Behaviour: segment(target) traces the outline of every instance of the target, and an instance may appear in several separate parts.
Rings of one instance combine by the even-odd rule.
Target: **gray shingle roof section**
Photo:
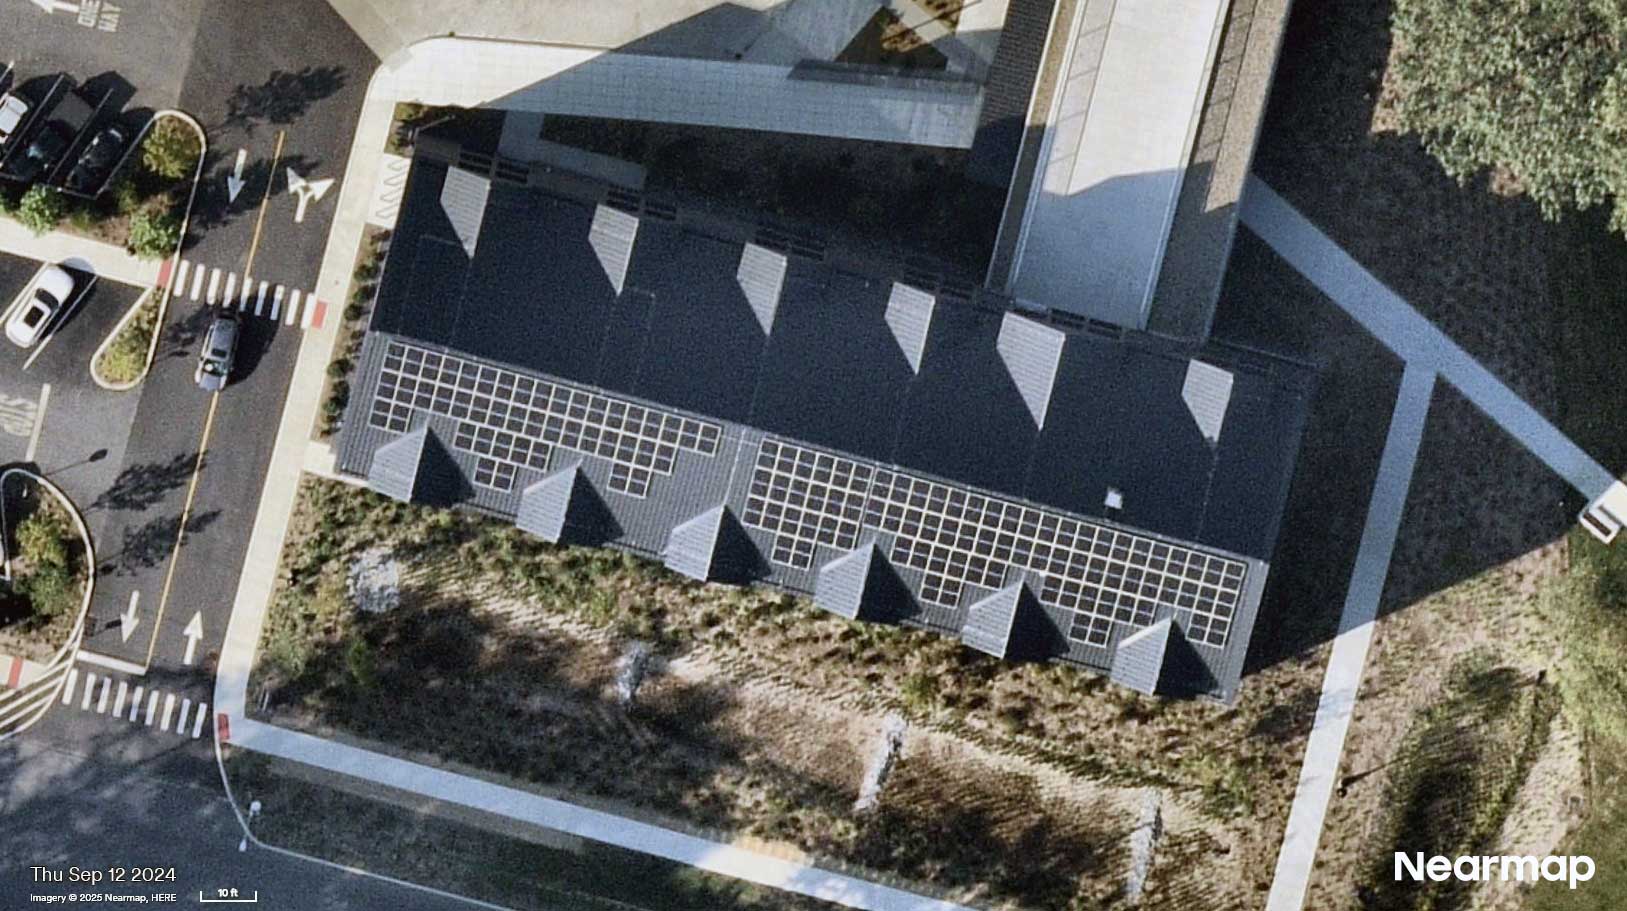
[[[1003,319],[997,344],[997,348],[1037,428],[1043,429],[1066,337],[1061,330],[1038,322],[1016,313],[1006,313]]]
[[[589,231],[589,243],[611,287],[618,295],[622,292],[633,247],[640,223],[638,218],[625,212],[601,204],[595,207],[593,218]]]
[[[1030,606],[1024,604],[1033,597],[1026,583],[1020,581],[1001,588],[971,604],[966,612],[966,620],[961,630],[962,641],[969,647],[998,658],[1008,657],[1012,636],[1021,612]]]
[[[1230,372],[1195,359],[1189,361],[1181,395],[1204,438],[1211,443],[1219,442],[1231,396],[1233,377]]]
[[[864,610],[867,590],[871,587],[873,562],[884,559],[873,542],[868,542],[820,567],[814,594],[814,604],[823,610],[851,620],[859,619]]]
[[[440,196],[441,205],[466,255],[471,258],[475,255],[487,207],[491,184],[490,179],[455,167],[449,169]]]
[[[772,333],[786,275],[787,261],[785,255],[749,242],[742,250],[736,276],[742,291],[765,336]]]
[[[708,581],[713,578],[715,560],[722,544],[728,515],[726,506],[718,505],[676,526],[672,530],[663,553],[663,559],[667,568],[698,581]]]
[[[1109,677],[1115,682],[1148,695],[1158,694],[1163,681],[1167,653],[1172,636],[1179,635],[1170,619],[1166,618],[1121,640],[1115,653]]]
[[[420,471],[426,449],[430,444],[430,431],[426,424],[376,448],[367,474],[368,487],[376,492],[401,502],[411,502],[418,486]]]
[[[578,465],[572,465],[547,475],[524,489],[514,523],[518,528],[552,543],[559,543],[564,534],[571,505],[575,496],[580,473]]]
[[[636,408],[722,428],[714,451],[680,450],[631,495],[626,462],[549,430],[552,455],[516,468],[511,488],[472,484],[459,502],[492,514],[516,518],[531,485],[572,463],[603,520],[597,540],[662,560],[697,578],[750,578],[821,598],[821,569],[874,539],[887,616],[955,634],[967,626],[970,606],[997,581],[1026,571],[1040,611],[1031,634],[1019,616],[1007,653],[1024,653],[1045,638],[1045,653],[1108,673],[1119,641],[1150,620],[1116,621],[1108,636],[1085,635],[1045,569],[1005,548],[992,557],[992,577],[970,575],[979,542],[936,527],[931,541],[887,528],[882,513],[929,489],[974,499],[999,498],[1006,515],[1040,515],[1046,523],[1082,521],[1192,548],[1247,569],[1229,638],[1204,621],[1192,687],[1225,696],[1235,691],[1288,487],[1312,383],[1304,366],[1218,344],[1195,347],[1140,333],[1077,326],[1028,312],[1012,318],[1009,300],[935,291],[929,318],[904,325],[898,311],[895,277],[844,251],[789,248],[769,333],[740,282],[740,266],[759,229],[615,194],[615,205],[640,217],[620,294],[590,244],[594,215],[608,191],[543,175],[532,188],[494,182],[476,255],[467,257],[438,202],[447,166],[419,158],[413,166],[337,448],[340,471],[366,476],[375,451],[417,425],[423,407],[401,406],[401,382],[386,378],[384,349],[403,344],[476,362],[532,383],[610,397],[614,409]],[[848,463],[844,526],[810,524],[828,505],[791,519],[762,511],[762,443],[769,436]],[[1232,388],[1217,441],[1207,440],[1183,393],[1193,358],[1232,374]],[[434,405],[443,440],[469,439],[468,423],[536,420],[537,408],[487,412],[483,404],[467,417]],[[470,480],[489,456],[450,446],[447,459]],[[1106,516],[1103,496],[1110,485],[1125,492],[1124,508]],[[1021,386],[1045,392],[1041,425]],[[381,396],[396,402],[387,421],[370,410]],[[1175,611],[1167,598],[1142,618],[1162,619]],[[907,475],[917,494],[890,487]],[[858,602],[867,615],[872,596],[867,589]],[[928,573],[945,562],[952,578]],[[1048,542],[1049,523],[1032,540]]]
[[[900,282],[893,282],[884,319],[912,371],[919,372],[926,345],[936,301],[934,295]]]

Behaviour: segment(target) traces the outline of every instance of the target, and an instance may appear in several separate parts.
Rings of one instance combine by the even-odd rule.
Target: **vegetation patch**
[[[340,430],[344,412],[349,400],[351,375],[364,338],[366,325],[389,247],[390,230],[369,227],[364,235],[351,282],[350,297],[342,313],[343,321],[335,348],[335,354],[327,369],[326,387],[322,399],[322,419],[317,432],[321,438],[329,438]]]
[[[77,616],[88,580],[85,547],[71,517],[55,498],[32,481],[13,475],[0,493],[5,498],[10,578],[0,585],[0,651],[16,653],[35,660],[44,659],[64,644]]]
[[[146,367],[159,312],[159,297],[150,292],[145,295],[136,313],[118,332],[112,341],[101,353],[94,365],[97,374],[106,382],[118,385],[132,383],[139,379]]]

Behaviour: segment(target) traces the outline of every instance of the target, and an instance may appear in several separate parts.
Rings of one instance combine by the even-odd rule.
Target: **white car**
[[[5,324],[5,332],[10,341],[22,348],[29,348],[36,344],[73,294],[76,283],[70,273],[58,266],[53,265],[43,268],[23,294],[23,298],[15,307]]]
[[[16,95],[8,93],[0,97],[0,147],[11,139],[29,108],[28,104]]]

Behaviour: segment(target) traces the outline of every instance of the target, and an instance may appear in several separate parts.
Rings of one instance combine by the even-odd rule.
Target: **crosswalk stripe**
[[[144,722],[145,726],[151,726],[155,713],[160,692],[156,691],[150,691],[145,713]]]
[[[160,729],[165,731],[169,730],[169,727],[175,705],[175,697],[173,693],[166,693],[164,707],[161,719]]]
[[[262,315],[265,301],[269,287],[269,283],[264,280],[259,282],[255,305],[255,314],[257,317]]]
[[[199,702],[191,735],[194,740],[200,737],[202,727],[207,716],[207,706],[204,702]]]
[[[286,288],[279,284],[275,289],[273,297],[273,303],[270,318],[275,321],[279,318]]]
[[[301,296],[301,292],[296,289],[290,289],[289,306],[286,315],[285,324],[290,326],[294,325],[299,307]]]
[[[237,275],[234,271],[227,274],[226,286],[222,298],[223,305],[230,306],[236,295],[236,289]]]
[[[145,689],[143,685],[137,685],[134,690],[132,698],[128,720],[133,723],[137,718]]]
[[[206,268],[200,265],[194,269],[192,286],[190,290],[189,298],[194,301],[198,300],[204,283]]]
[[[252,283],[251,279],[245,275],[243,279],[241,295],[238,308],[241,311],[246,309],[250,298]]]
[[[114,704],[113,713],[114,717],[123,715],[123,708],[127,695],[128,685],[126,681],[120,680]]]
[[[314,318],[316,313],[316,306],[317,302],[314,293],[307,293],[305,297],[306,305],[300,324],[302,329],[308,329],[312,327]]]
[[[67,681],[62,691],[61,704],[65,705],[70,703],[78,675],[77,668],[69,668],[67,676]]]
[[[107,707],[110,692],[112,688],[112,682],[111,678],[104,677],[99,697],[98,698],[96,710],[98,714],[105,714]]]
[[[91,700],[94,687],[94,683],[97,678],[95,674],[88,672],[85,675],[85,685],[83,691],[83,696],[80,707],[81,710],[88,710]]]
[[[188,260],[182,259],[179,263],[174,277],[170,287],[172,291],[179,292],[185,288],[188,275],[191,264]]]
[[[191,701],[189,697],[182,700],[179,718],[173,732],[178,735],[184,735],[186,723],[191,707]]]

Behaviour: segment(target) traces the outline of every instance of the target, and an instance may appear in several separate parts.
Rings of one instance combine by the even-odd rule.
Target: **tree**
[[[201,152],[199,138],[190,125],[175,117],[164,117],[154,124],[143,143],[142,160],[147,169],[164,178],[177,179],[188,176],[194,171]]]
[[[17,209],[16,217],[19,222],[37,235],[41,235],[55,228],[66,214],[68,204],[59,190],[42,185],[35,185],[24,194]]]
[[[1393,18],[1394,70],[1398,114],[1403,130],[1416,132],[1449,174],[1464,182],[1490,168],[1508,175],[1552,220],[1564,212],[1610,203],[1612,229],[1627,232],[1627,158],[1621,154],[1627,130],[1627,5],[1571,0],[1397,0]]]
[[[155,259],[170,255],[175,249],[181,238],[181,220],[171,213],[138,212],[131,219],[127,247],[130,252],[142,258]]]

